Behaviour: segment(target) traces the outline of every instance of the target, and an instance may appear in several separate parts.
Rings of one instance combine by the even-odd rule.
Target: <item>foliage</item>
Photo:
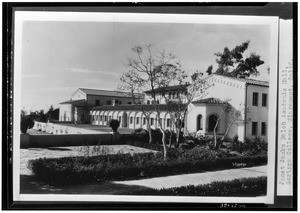
[[[135,191],[128,193],[131,195],[146,195],[169,196],[216,196],[245,197],[249,197],[262,196],[266,195],[267,189],[267,177],[263,176],[262,177],[252,178],[245,178],[228,181],[217,182],[217,181],[208,184],[202,185],[196,185],[198,186],[191,185],[179,187],[175,187],[167,189],[153,189],[149,188]]]
[[[88,182],[106,180],[117,180],[138,179],[150,177],[156,177],[170,175],[191,173],[195,172],[208,171],[233,168],[241,164],[245,167],[250,167],[256,165],[267,164],[267,155],[239,157],[233,157],[227,152],[220,150],[212,150],[207,147],[196,147],[190,150],[172,149],[168,149],[168,158],[164,161],[164,156],[162,152],[150,153],[141,153],[132,155],[128,154],[108,155],[102,155],[90,157],[68,157],[52,159],[42,158],[28,161],[28,167],[33,173],[38,178],[48,183],[59,184],[78,183],[88,181]]]
[[[120,123],[119,121],[115,119],[111,119],[109,122],[109,126],[112,128],[113,132],[117,132],[118,127],[119,129]]]
[[[59,108],[55,109],[54,109],[52,105],[51,105],[48,111],[45,113],[43,109],[39,111],[31,112],[30,112],[28,116],[32,119],[36,121],[43,122],[47,122],[47,121],[52,119],[55,120],[59,120]]]
[[[262,138],[258,137],[255,137],[251,138],[244,138],[246,139],[242,142],[235,139],[232,142],[232,149],[233,151],[237,151],[244,155],[248,155],[248,156],[252,155],[263,154],[267,154],[268,148],[268,143],[263,140]]]
[[[249,56],[244,59],[243,53],[247,50],[249,45],[250,41],[246,41],[231,50],[227,47],[224,48],[223,52],[214,53],[217,57],[216,61],[218,65],[218,67],[215,73],[221,75],[242,78],[247,78],[251,76],[255,76],[259,75],[259,70],[258,72],[257,67],[265,63],[261,60],[259,55],[258,55],[254,53],[250,53],[250,56]],[[208,74],[212,73],[210,66],[208,69]]]
[[[32,118],[26,115],[22,115],[21,118],[21,131],[24,135],[27,131],[27,129],[29,129],[33,127],[34,125],[34,121],[31,119]]]

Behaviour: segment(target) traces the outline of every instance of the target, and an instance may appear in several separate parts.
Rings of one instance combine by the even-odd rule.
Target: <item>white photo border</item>
[[[216,15],[202,15],[180,14],[136,13],[75,12],[52,12],[30,11],[15,11],[14,44],[14,106],[13,110],[14,114],[13,129],[14,129],[13,136],[14,140],[13,147],[13,201],[75,201],[103,202],[107,201],[122,202],[175,202],[198,203],[213,203],[220,201],[223,203],[259,203],[272,204],[274,201],[274,184],[275,168],[276,124],[277,102],[277,83],[278,61],[278,26],[279,18],[275,16],[250,16]],[[22,25],[24,21],[68,21],[91,22],[132,22],[155,23],[182,23],[205,24],[226,24],[265,25],[270,27],[270,70],[277,71],[270,73],[269,101],[270,101],[269,115],[268,152],[268,179],[267,196],[254,198],[228,197],[212,197],[203,197],[145,196],[89,195],[37,194],[39,195],[20,194],[20,133],[19,129],[21,105],[21,73],[22,51]]]

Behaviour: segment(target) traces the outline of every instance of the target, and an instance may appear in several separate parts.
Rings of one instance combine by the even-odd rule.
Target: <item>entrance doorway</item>
[[[213,114],[214,115],[210,115],[208,121],[208,132],[213,132],[217,122],[218,117],[217,116]],[[218,128],[217,126],[217,128],[216,131]]]
[[[128,117],[126,112],[124,112],[122,118],[122,125],[123,127],[127,127],[128,126],[127,121],[128,121],[127,117]]]

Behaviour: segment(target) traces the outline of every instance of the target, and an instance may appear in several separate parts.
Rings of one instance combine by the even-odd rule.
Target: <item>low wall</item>
[[[56,135],[71,134],[103,134],[98,131],[79,128],[63,125],[51,123],[36,122],[36,120],[33,129],[38,130],[40,130],[47,133]]]
[[[98,131],[85,129],[81,128],[72,127],[64,125],[49,123],[35,122],[33,129],[40,130],[50,134],[36,134],[38,135],[21,134],[21,138],[20,145],[21,148],[32,148],[55,147],[72,146],[93,145],[110,145],[118,143],[119,135],[114,135],[111,133],[103,133]]]
[[[106,134],[77,134],[55,135],[37,135],[21,134],[21,148],[33,148],[54,147],[74,146],[91,145],[102,145],[117,144],[118,142],[113,136],[112,134],[108,133]]]

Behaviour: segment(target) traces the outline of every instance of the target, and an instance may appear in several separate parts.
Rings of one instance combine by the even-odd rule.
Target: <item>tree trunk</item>
[[[168,160],[167,159],[167,153],[166,138],[166,134],[164,130],[160,129],[162,134],[162,141],[164,150],[163,154],[164,152],[164,161]]]
[[[222,142],[224,140],[228,133],[231,127],[235,121],[235,120],[229,124],[224,135],[221,140]]]
[[[169,143],[169,148],[171,148],[172,142],[172,132],[170,130]]]
[[[164,152],[163,150],[164,157],[164,161],[168,160],[167,159],[167,152],[166,137],[166,133],[159,124],[159,128],[162,134],[162,141]]]
[[[215,125],[214,129],[213,133],[214,131],[214,147],[217,148],[217,138],[216,129],[218,125],[220,119],[217,119],[216,125]]]
[[[180,129],[182,128],[176,128],[176,145],[174,146],[179,147],[180,137]]]
[[[151,125],[150,127],[149,123],[147,119],[147,125],[149,137],[149,144],[152,144],[153,142],[152,134]]]

